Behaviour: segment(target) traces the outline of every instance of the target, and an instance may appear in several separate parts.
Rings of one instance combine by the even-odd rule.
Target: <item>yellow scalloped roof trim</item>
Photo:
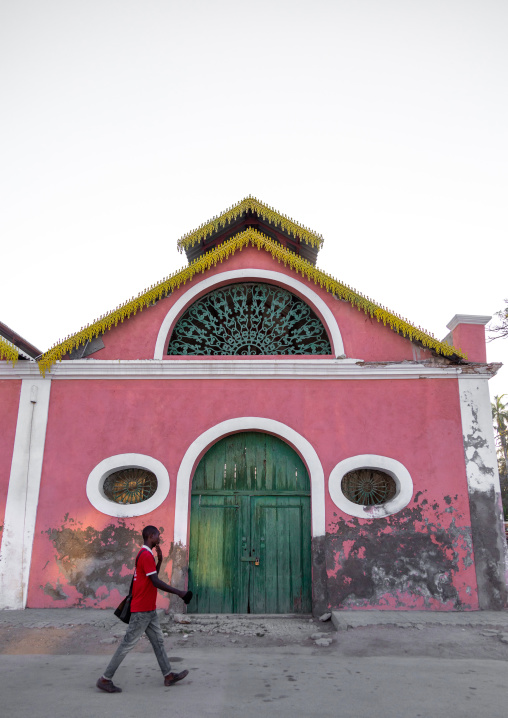
[[[129,300],[115,309],[54,346],[41,356],[38,362],[41,373],[49,371],[52,365],[74,349],[111,329],[114,326],[166,296],[195,277],[222,262],[239,250],[250,245],[270,253],[272,257],[331,293],[386,325],[403,336],[420,343],[425,347],[447,357],[457,356],[466,359],[468,358],[461,350],[437,340],[430,334],[382,306],[375,303],[355,290],[316,268],[310,263],[255,229],[247,229],[197,259],[188,266],[164,279],[136,297]]]
[[[271,224],[280,228],[295,237],[299,237],[308,244],[320,248],[324,241],[322,236],[303,226],[253,197],[249,196],[219,215],[179,239],[177,243],[180,253],[186,248],[194,245],[233,221],[249,210],[253,211]]]
[[[0,337],[0,360],[10,361],[15,365],[19,357],[19,353],[14,345]]]

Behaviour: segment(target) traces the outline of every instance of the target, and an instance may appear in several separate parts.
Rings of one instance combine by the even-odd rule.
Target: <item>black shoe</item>
[[[189,672],[187,669],[179,673],[169,673],[164,679],[164,686],[171,686],[183,679],[187,676]]]
[[[96,686],[101,690],[110,693],[118,693],[123,692],[121,688],[114,685],[112,681],[102,677],[97,680]]]

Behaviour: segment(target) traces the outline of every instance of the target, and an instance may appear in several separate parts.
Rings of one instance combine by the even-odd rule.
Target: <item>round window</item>
[[[350,457],[339,462],[331,472],[328,485],[331,499],[336,506],[346,514],[360,518],[372,519],[385,517],[396,513],[407,506],[413,495],[413,482],[411,476],[405,466],[397,460],[384,456],[369,454],[363,454]]]
[[[395,480],[388,474],[382,471],[375,469],[364,469],[351,470],[342,477],[341,488],[345,497],[353,503],[364,506],[368,506],[381,505],[394,498],[397,491],[397,486]]]
[[[136,468],[127,468],[112,473],[104,480],[103,489],[104,494],[109,500],[119,504],[137,504],[146,501],[154,495],[157,489],[158,484],[156,475],[152,472],[144,469]]]

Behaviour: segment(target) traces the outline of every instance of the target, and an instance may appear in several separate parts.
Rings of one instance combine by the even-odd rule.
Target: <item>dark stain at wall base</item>
[[[501,610],[505,608],[507,600],[507,589],[504,578],[503,571],[505,563],[506,547],[501,525],[502,508],[501,497],[492,489],[486,493],[475,490],[470,492],[470,505],[475,558],[475,565],[478,588],[479,605],[481,610]]]
[[[68,599],[68,595],[64,593],[62,585],[58,579],[56,586],[57,587],[53,587],[49,582],[43,587],[43,592],[54,600],[57,601]]]
[[[377,606],[381,600],[385,606],[387,596],[391,596],[391,608],[408,607],[398,599],[398,594],[412,595],[417,599],[424,597],[426,603],[432,598],[444,604],[451,602],[457,610],[469,607],[462,604],[453,583],[453,575],[458,571],[460,559],[464,567],[470,565],[472,560],[470,527],[458,528],[453,518],[445,522],[446,528],[439,522],[443,515],[453,513],[453,507],[445,508],[442,515],[437,510],[431,522],[421,506],[429,505],[425,499],[418,505],[423,493],[419,492],[414,501],[416,505],[384,519],[377,519],[367,523],[355,518],[337,520],[334,533],[327,534],[327,562],[330,569],[337,567],[335,575],[328,578],[329,599],[331,607],[362,607],[366,605]]]
[[[172,562],[172,568],[171,585],[182,590],[187,589],[188,577],[188,552],[185,546],[180,543],[172,543],[170,549],[168,557]],[[173,594],[170,594],[170,607],[172,611],[179,613],[185,613],[187,608],[182,599]]]
[[[326,536],[312,537],[312,610],[314,615],[318,616],[324,613],[328,609],[327,587],[326,556],[325,546]]]
[[[67,597],[64,590],[66,584],[74,587],[81,595],[75,605],[80,606],[89,605],[99,605],[115,588],[123,595],[128,592],[136,555],[141,543],[140,531],[130,526],[123,520],[107,525],[103,530],[98,530],[91,526],[85,527],[66,515],[62,527],[49,529],[46,532],[56,551],[56,558],[63,580],[63,584],[58,580],[56,586],[47,583],[44,587],[44,593],[56,600],[62,600]],[[129,568],[129,574],[123,575],[125,567]]]

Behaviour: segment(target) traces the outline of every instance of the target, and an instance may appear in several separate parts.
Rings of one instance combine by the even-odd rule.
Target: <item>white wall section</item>
[[[316,451],[306,439],[288,426],[280,422],[266,418],[254,417],[240,417],[219,423],[202,434],[189,446],[183,458],[177,475],[174,540],[175,544],[187,545],[189,502],[189,496],[193,473],[198,460],[214,443],[223,437],[236,432],[255,431],[265,432],[277,436],[286,441],[294,447],[304,461],[308,470],[311,486],[312,536],[322,536],[325,532],[325,513],[324,474],[322,466]]]
[[[6,506],[2,543],[0,551],[0,609],[23,609],[26,605],[28,584],[36,519],[43,460],[51,383],[51,379],[31,378],[22,380],[17,423]]]
[[[297,292],[308,300],[323,320],[330,336],[332,347],[332,351],[335,356],[344,356],[344,347],[340,331],[333,313],[319,295],[306,284],[294,278],[280,272],[251,268],[247,269],[227,271],[207,278],[192,285],[175,303],[169,311],[161,325],[156,344],[154,355],[154,359],[162,359],[168,335],[174,324],[185,308],[192,303],[197,296],[205,292],[210,291],[217,285],[241,280],[248,281],[253,279],[264,280]]]

